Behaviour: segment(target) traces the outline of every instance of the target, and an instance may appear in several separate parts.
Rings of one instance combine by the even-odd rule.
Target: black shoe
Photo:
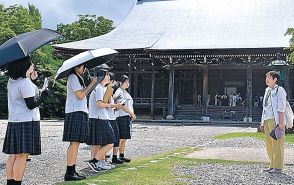
[[[86,177],[82,175],[78,174],[80,173],[75,172],[73,173],[82,179],[82,180],[85,179],[86,179]]]
[[[64,176],[64,181],[77,181],[85,179],[79,176],[76,176],[78,175],[74,173],[72,174],[67,174],[67,172]]]
[[[106,153],[105,158],[110,158],[111,156],[107,154]]]
[[[112,158],[112,163],[115,164],[123,164],[124,161],[121,160],[117,158]]]
[[[119,159],[124,162],[128,163],[131,162],[131,159],[126,158],[124,157],[120,157]]]

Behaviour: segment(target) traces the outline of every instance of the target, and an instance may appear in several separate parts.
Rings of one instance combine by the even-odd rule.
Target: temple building
[[[282,76],[281,83],[286,89],[289,101],[293,103],[294,95],[293,87],[294,81],[294,75],[293,66],[287,62],[288,51],[290,37],[284,35],[288,28],[294,26],[294,0],[146,0],[142,0],[137,3],[124,21],[110,33],[101,36],[80,41],[56,45],[55,48],[60,55],[71,56],[86,50],[108,47],[115,49],[120,53],[109,63],[116,75],[127,74],[130,78],[130,86],[129,91],[134,98],[136,111],[140,113],[149,113],[154,119],[154,115],[171,119],[191,119],[198,120],[204,117],[210,117],[210,120],[220,120],[224,119],[241,120],[248,118],[259,121],[261,113],[261,103],[265,88],[265,73],[271,69],[279,70]]]

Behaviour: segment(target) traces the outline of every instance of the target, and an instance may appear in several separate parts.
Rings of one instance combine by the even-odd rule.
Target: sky
[[[44,28],[56,29],[57,24],[61,23],[66,24],[73,22],[78,19],[77,15],[82,14],[93,14],[99,16],[103,16],[114,21],[114,26],[119,25],[123,19],[127,16],[133,6],[136,2],[136,0],[0,0],[0,4],[1,2],[6,7],[11,5],[20,4],[27,8],[29,3],[34,5],[40,10],[42,17],[42,22]]]

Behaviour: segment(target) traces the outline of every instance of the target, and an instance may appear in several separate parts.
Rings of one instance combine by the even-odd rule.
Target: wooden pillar
[[[168,98],[168,113],[166,118],[169,119],[174,119],[173,113],[174,109],[174,100],[173,102],[174,94],[174,65],[171,57],[170,59],[169,76],[169,81]]]
[[[180,103],[183,103],[182,93],[183,91],[183,74],[180,70],[179,74],[180,73],[178,81],[177,93],[179,98]]]
[[[287,68],[285,69],[286,71],[285,77],[286,75],[285,80],[285,89],[287,93],[287,100],[291,99],[291,93],[292,95],[290,85],[291,78],[290,75],[290,68]]]
[[[200,93],[198,92],[197,91],[197,71],[195,67],[193,74],[193,95],[192,93],[193,98],[192,96],[193,102],[192,100],[194,106],[195,105],[197,104],[197,93]]]
[[[132,89],[132,59],[134,58],[130,57],[129,60],[128,68],[129,68],[128,74],[129,80],[129,85],[130,83],[128,90],[128,91],[131,95]]]
[[[154,121],[154,101],[155,97],[154,99],[155,95],[154,97],[155,82],[155,72],[154,65],[152,62],[152,77],[151,92],[151,116]]]
[[[134,98],[137,98],[138,96],[138,75],[137,71],[134,75],[134,95],[133,93]]]
[[[202,103],[202,111],[204,116],[207,116],[207,107],[208,91],[208,68],[209,67],[205,66],[203,68],[203,88]]]
[[[252,57],[248,56],[247,67],[247,85],[246,102],[246,116],[248,117],[252,117],[252,67],[251,58]]]

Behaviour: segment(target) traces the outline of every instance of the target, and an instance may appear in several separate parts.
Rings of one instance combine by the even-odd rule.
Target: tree
[[[96,15],[78,15],[79,19],[79,20],[74,22],[70,24],[62,24],[62,23],[57,25],[57,31],[63,35],[63,39],[59,42],[62,43],[69,42],[87,39],[90,38],[105,34],[113,30],[113,21],[112,21],[101,16],[97,17]]]
[[[291,37],[289,43],[290,41],[290,45],[289,49],[291,53],[290,54],[289,59],[293,64],[294,62],[294,52],[293,54],[294,48],[294,28],[288,28],[285,34],[286,35],[290,35]]]
[[[42,28],[41,12],[33,5],[30,3],[27,9],[20,5],[10,6],[6,8],[0,3],[0,45],[12,37],[19,34]],[[69,42],[86,39],[110,32],[113,28],[112,25],[112,21],[102,17],[98,17],[95,15],[79,15],[79,20],[69,24],[60,24],[57,26],[58,30],[64,37],[61,42]],[[43,83],[44,77],[50,77],[53,79],[59,67],[62,65],[62,60],[55,57],[53,47],[49,45],[45,45],[33,53],[32,59],[36,66],[39,76],[35,83],[36,83],[39,88]],[[66,80],[60,80],[55,82],[53,87],[53,80],[52,80],[50,84],[51,95],[45,98],[44,102],[40,108],[42,117],[51,118],[64,117],[65,104],[66,98]],[[1,100],[0,109],[0,118],[5,119],[7,118],[7,91],[6,87],[8,78],[0,72],[0,102]]]

